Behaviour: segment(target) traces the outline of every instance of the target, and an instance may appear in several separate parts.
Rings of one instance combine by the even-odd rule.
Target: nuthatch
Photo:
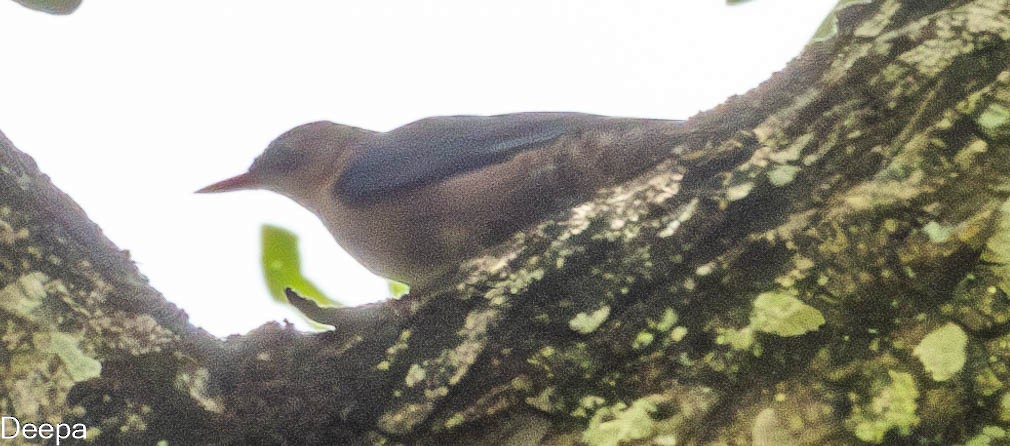
[[[430,285],[485,247],[495,245],[516,232],[590,197],[598,189],[624,180],[670,154],[683,132],[681,121],[606,117],[586,114],[541,112],[485,116],[457,116],[425,118],[384,133],[328,122],[316,122],[298,126],[275,139],[245,173],[200,189],[199,193],[222,192],[246,189],[267,189],[289,197],[317,215],[345,250],[376,274],[418,287]]]

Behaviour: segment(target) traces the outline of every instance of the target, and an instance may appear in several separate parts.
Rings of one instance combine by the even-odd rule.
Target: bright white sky
[[[724,1],[569,1],[511,0],[507,2],[443,1],[260,1],[238,0],[149,2],[132,0],[86,0],[76,13],[63,17],[49,16],[0,0],[0,40],[4,53],[0,75],[0,128],[20,149],[32,155],[57,185],[73,197],[119,246],[128,250],[157,290],[187,311],[194,323],[217,335],[245,332],[269,320],[300,319],[268,297],[259,267],[259,226],[274,223],[299,233],[305,273],[333,297],[350,304],[385,299],[388,287],[342,251],[312,214],[268,191],[194,196],[195,189],[243,171],[274,137],[297,124],[323,119],[384,131],[426,116],[549,110],[646,117],[685,118],[755,86],[799,53],[835,0],[759,0],[729,8]]]

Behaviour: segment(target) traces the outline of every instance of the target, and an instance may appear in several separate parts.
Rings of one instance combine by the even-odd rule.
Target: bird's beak
[[[212,193],[227,192],[239,190],[252,189],[259,187],[257,180],[248,172],[227,179],[210,185],[196,191],[196,193]]]

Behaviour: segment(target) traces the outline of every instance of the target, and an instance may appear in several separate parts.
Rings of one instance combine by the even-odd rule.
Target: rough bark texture
[[[337,331],[313,336],[271,324],[245,336],[218,341],[192,327],[146,283],[128,260],[4,138],[0,155],[0,312],[3,316],[0,411],[23,419],[86,423],[99,444],[395,444],[618,444],[699,445],[946,444],[1000,441],[1010,420],[1010,101],[1010,5],[1004,0],[848,2],[836,12],[837,33],[816,44],[762,86],[690,121],[694,136],[672,150],[670,159],[634,181],[599,193],[596,198],[465,264],[458,283],[441,291],[418,290],[400,301],[316,316],[338,321]]]

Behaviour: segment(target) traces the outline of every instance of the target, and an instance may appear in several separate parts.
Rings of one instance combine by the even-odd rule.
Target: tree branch
[[[993,437],[1009,419],[1010,301],[1008,297],[1010,204],[1010,7],[1002,0],[935,2],[885,0],[871,3],[851,2],[837,11],[837,34],[814,45],[759,88],[689,120],[691,135],[654,169],[476,256],[461,268],[456,285],[440,290],[416,290],[401,300],[327,314],[337,331],[311,335],[273,324],[221,342],[186,324],[180,313],[160,298],[116,248],[5,139],[0,158],[4,205],[0,210],[0,307],[6,323],[3,382],[7,412],[31,419],[87,423],[108,444],[342,444],[625,444],[832,444],[918,442],[961,443]]]

